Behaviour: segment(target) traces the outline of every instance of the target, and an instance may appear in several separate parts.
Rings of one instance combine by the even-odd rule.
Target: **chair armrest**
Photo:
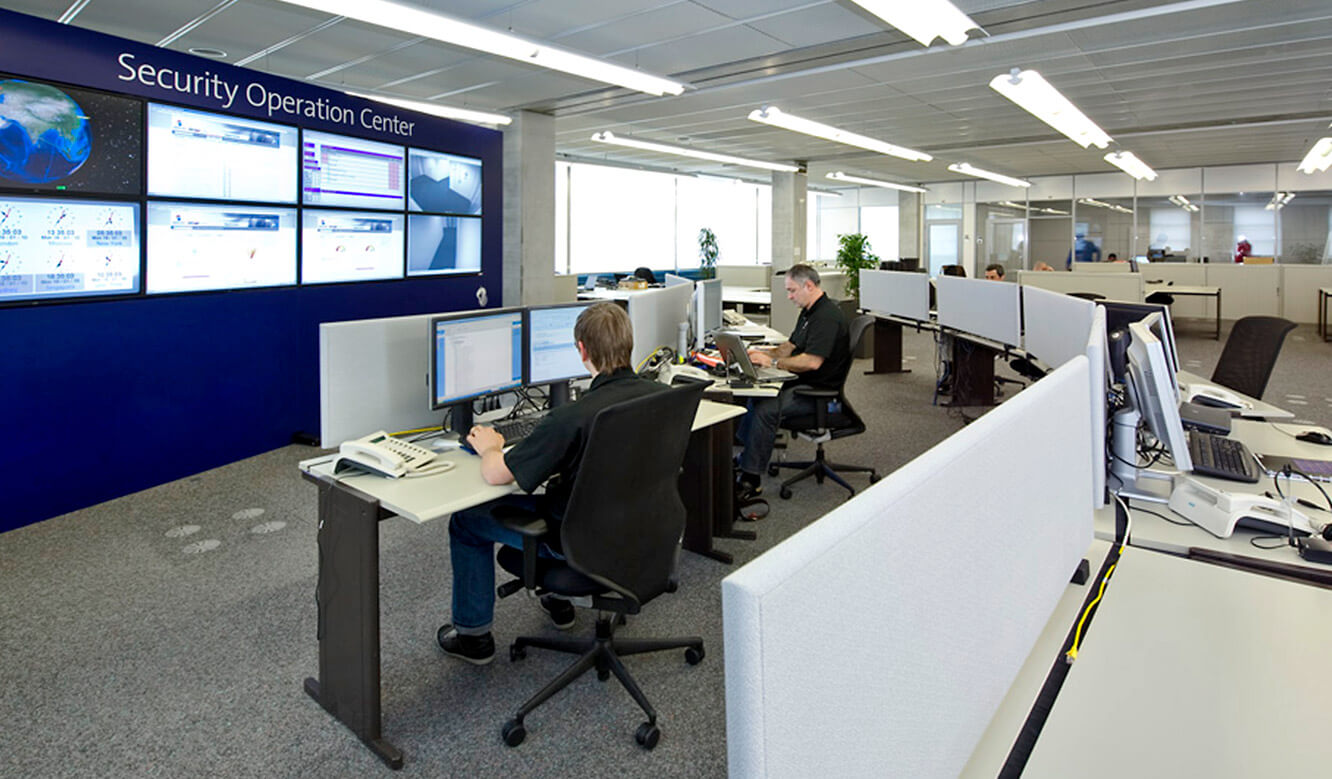
[[[505,528],[518,533],[522,536],[523,567],[522,586],[527,589],[534,589],[538,586],[536,566],[540,541],[547,534],[549,527],[545,519],[536,513],[514,506],[500,506],[495,508],[492,516]],[[502,587],[497,591],[500,597],[504,597],[514,591]]]
[[[837,390],[804,386],[798,386],[793,389],[793,394],[815,398],[822,398],[835,399],[841,393]]]

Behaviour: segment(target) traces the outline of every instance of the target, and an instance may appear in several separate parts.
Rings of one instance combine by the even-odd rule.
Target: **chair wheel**
[[[769,476],[776,477],[779,473],[779,469],[777,465],[770,464],[768,467],[767,472]]]
[[[696,648],[691,647],[686,649],[685,658],[689,665],[697,665],[704,659],[705,655],[704,649],[701,647]]]
[[[525,659],[527,655],[526,648],[515,643],[509,647],[509,655],[511,662],[516,662]]]
[[[603,682],[607,681],[610,677],[611,673],[609,669],[597,669],[597,677],[599,681]]]
[[[782,499],[790,499],[792,496],[792,490],[788,487],[784,486],[779,489],[779,494]]]
[[[502,729],[502,737],[506,745],[510,747],[517,747],[524,741],[526,734],[525,728],[522,722],[516,718],[507,722]]]
[[[654,724],[650,722],[644,722],[637,730],[635,734],[635,738],[638,744],[647,750],[652,750],[657,744],[660,738],[660,729]]]

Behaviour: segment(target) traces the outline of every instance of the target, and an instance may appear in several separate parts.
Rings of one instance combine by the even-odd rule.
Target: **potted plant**
[[[716,236],[711,229],[704,227],[699,232],[698,236],[700,267],[700,276],[705,279],[715,278],[716,272],[715,267],[719,252]]]
[[[839,249],[835,259],[837,267],[845,273],[845,289],[848,297],[858,301],[859,281],[859,272],[864,269],[874,269],[878,267],[879,258],[871,252],[868,236],[860,233],[838,234]]]

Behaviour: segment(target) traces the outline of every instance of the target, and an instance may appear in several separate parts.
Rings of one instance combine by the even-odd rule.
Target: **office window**
[[[1233,225],[1234,241],[1237,245],[1240,236],[1245,236],[1252,246],[1252,256],[1269,257],[1276,256],[1276,246],[1274,220],[1274,211],[1266,209],[1262,206],[1236,206],[1233,211]]]
[[[557,162],[555,176],[555,220],[554,224],[555,244],[555,271],[558,275],[571,273],[569,255],[569,214],[568,203],[570,170],[572,166],[566,162]]]
[[[716,234],[719,251],[718,265],[753,265],[758,255],[758,185],[733,179],[714,178],[676,177],[676,196],[677,244],[676,268],[693,268],[699,266],[697,235],[705,226]]]
[[[1154,249],[1168,249],[1175,254],[1187,254],[1190,248],[1192,225],[1192,214],[1182,208],[1173,206],[1165,208],[1150,208],[1149,248]]]
[[[629,272],[640,266],[662,269],[675,267],[675,176],[596,165],[573,165],[569,178],[568,219],[568,246],[570,270],[574,273],[610,271]]]
[[[899,260],[898,239],[899,231],[898,206],[865,206],[860,209],[860,231],[869,238],[871,251],[882,260]]]

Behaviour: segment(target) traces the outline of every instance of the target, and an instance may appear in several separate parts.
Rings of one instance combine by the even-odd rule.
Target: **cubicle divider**
[[[723,580],[729,773],[734,776],[884,775],[951,778],[961,771],[1044,627],[1092,538],[1094,440],[1088,374],[1102,369],[1081,355]]]
[[[938,321],[941,326],[976,335],[1008,346],[1021,346],[1022,324],[1019,297],[1020,289],[1017,285],[979,279],[939,276],[936,281]]]
[[[1018,275],[1019,283],[1024,286],[1037,287],[1067,294],[1074,293],[1094,293],[1108,299],[1132,302],[1143,302],[1145,293],[1142,274],[1125,273],[1046,272],[1036,271],[1021,271]]]
[[[929,300],[930,278],[924,273],[894,271],[863,270],[860,274],[860,304],[862,308],[876,314],[893,316],[921,321],[929,321]]]

